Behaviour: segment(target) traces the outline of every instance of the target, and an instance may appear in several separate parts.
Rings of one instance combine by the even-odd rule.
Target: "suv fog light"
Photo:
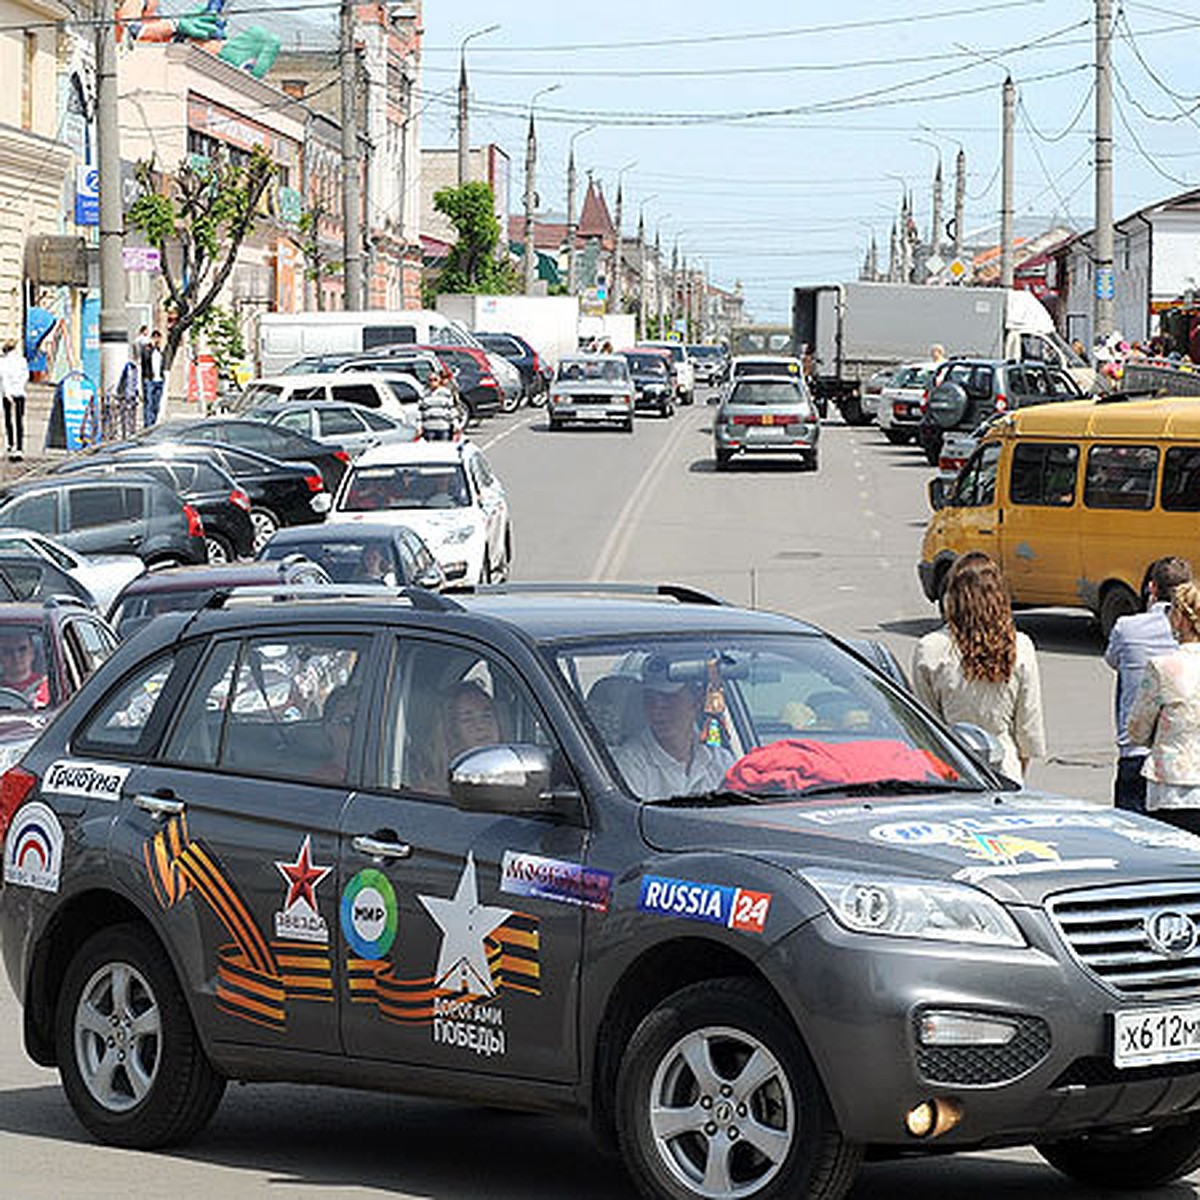
[[[918,1138],[937,1137],[955,1128],[961,1120],[963,1115],[962,1108],[955,1102],[944,1100],[927,1100],[915,1106],[905,1116],[905,1127],[911,1135]]]
[[[1006,1046],[1017,1034],[1017,1024],[1004,1018],[959,1012],[931,1011],[921,1015],[918,1026],[918,1035],[922,1045],[937,1047],[960,1046]]]

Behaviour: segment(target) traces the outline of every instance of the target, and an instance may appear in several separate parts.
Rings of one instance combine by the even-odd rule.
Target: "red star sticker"
[[[311,839],[310,835],[305,838],[296,861],[292,863],[275,861],[275,865],[289,885],[287,897],[284,906],[285,910],[291,909],[298,900],[303,899],[313,912],[317,912],[315,893],[316,887],[332,870],[331,866],[318,866],[311,861]]]

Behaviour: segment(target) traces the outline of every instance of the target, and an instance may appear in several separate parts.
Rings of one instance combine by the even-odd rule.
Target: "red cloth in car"
[[[887,739],[827,742],[790,737],[750,751],[729,768],[723,784],[730,789],[753,792],[800,791],[807,787],[825,784],[862,784],[891,779],[931,783],[958,779],[957,773],[931,752],[912,748],[899,741]]]

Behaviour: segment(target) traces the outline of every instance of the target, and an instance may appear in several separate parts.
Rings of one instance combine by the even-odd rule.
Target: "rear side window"
[[[363,432],[362,424],[356,417],[352,411],[345,409],[332,409],[330,410],[321,410],[317,413],[321,434],[328,436],[335,436],[345,434],[357,435]]]
[[[1013,453],[1010,484],[1010,500],[1016,505],[1070,506],[1074,500],[1079,451],[1077,446],[1029,442],[1016,445]]]
[[[57,531],[58,495],[53,490],[16,499],[0,513],[0,523],[13,527],[24,528],[51,535]]]
[[[1168,448],[1164,457],[1162,491],[1162,507],[1165,511],[1200,512],[1200,445]]]
[[[323,400],[327,398],[326,388],[324,384],[319,384],[302,387],[298,387],[292,391],[288,399],[292,401],[304,401]]]
[[[121,682],[103,701],[84,726],[76,740],[77,747],[120,754],[130,753],[139,744],[165,688],[174,660],[170,653],[151,660]]]
[[[362,330],[362,348],[367,350],[395,344],[412,344],[416,342],[416,330],[411,324],[401,326],[364,326]]]
[[[69,496],[69,526],[76,530],[103,526],[119,522],[125,519],[124,489],[117,486],[98,486],[72,489]]]
[[[307,434],[310,428],[310,410],[304,409],[302,410],[286,412],[281,415],[275,423],[296,432]]]
[[[370,384],[336,384],[331,387],[332,399],[342,403],[361,405],[372,408],[380,408],[380,401],[375,388]]]
[[[1158,449],[1151,446],[1093,446],[1088,455],[1084,497],[1085,505],[1090,508],[1133,510],[1147,510],[1153,507],[1157,477]]]

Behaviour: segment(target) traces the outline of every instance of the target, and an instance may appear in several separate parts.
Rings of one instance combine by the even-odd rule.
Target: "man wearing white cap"
[[[641,672],[645,724],[634,737],[614,748],[614,757],[630,789],[642,799],[666,798],[681,795],[695,795],[720,788],[734,756],[722,746],[705,744],[698,723],[703,701],[704,684],[672,677],[670,662],[656,655],[648,658]]]

